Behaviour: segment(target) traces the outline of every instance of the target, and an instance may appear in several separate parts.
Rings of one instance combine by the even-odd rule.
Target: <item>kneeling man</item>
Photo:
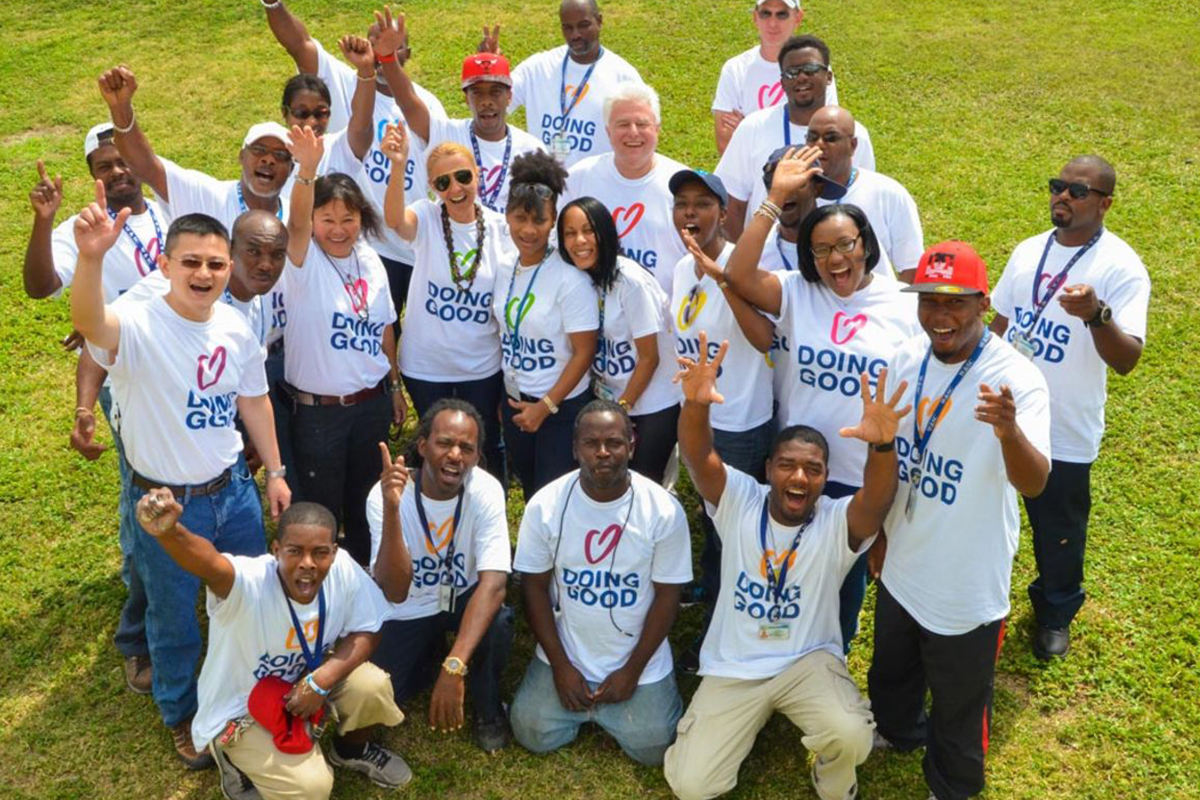
[[[898,483],[894,441],[899,421],[909,409],[895,410],[906,384],[885,402],[887,370],[881,370],[874,399],[865,373],[862,377],[863,417],[858,425],[839,432],[870,444],[861,489],[851,497],[836,499],[821,497],[828,472],[828,444],[817,430],[798,424],[777,433],[765,466],[769,487],[724,464],[714,448],[708,406],[723,399],[714,388],[727,343],[709,363],[706,336],[700,333],[700,363],[681,358],[684,401],[679,422],[679,451],[722,539],[721,592],[700,655],[701,684],[679,725],[677,742],[665,753],[665,779],[682,800],[717,797],[736,786],[738,770],[773,711],[781,711],[803,731],[802,744],[816,755],[811,778],[821,800],[846,800],[857,795],[856,768],[870,753],[874,724],[870,709],[846,669],[838,608],[839,589],[847,573],[872,541],[892,503]]]

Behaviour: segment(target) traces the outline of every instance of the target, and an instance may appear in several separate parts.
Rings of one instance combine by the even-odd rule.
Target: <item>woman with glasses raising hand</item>
[[[918,333],[915,297],[899,292],[902,287],[885,269],[877,270],[883,251],[863,210],[852,204],[827,205],[813,211],[801,222],[795,254],[798,271],[769,271],[758,268],[764,243],[783,206],[816,187],[818,148],[790,149],[778,163],[766,201],[755,212],[727,263],[726,276],[733,291],[775,321],[778,350],[772,350],[776,373],[777,424],[781,427],[805,423],[823,433],[829,445],[829,473],[823,494],[835,498],[851,495],[860,488],[868,448],[863,441],[839,436],[840,429],[854,426],[860,413],[861,373],[865,372],[872,387],[900,344]],[[867,566],[864,555],[846,578],[840,597],[843,644],[847,650],[855,632],[865,590]]]
[[[492,311],[499,324],[504,388],[507,396],[503,409],[505,445],[527,499],[548,483],[574,469],[573,428],[576,415],[590,401],[589,372],[597,347],[599,320],[597,295],[587,275],[564,261],[550,240],[557,218],[557,201],[564,189],[567,172],[554,157],[538,150],[513,159],[506,220],[517,254],[500,265],[492,300]]]
[[[499,329],[491,309],[498,267],[516,255],[500,214],[482,206],[479,200],[479,169],[470,150],[453,141],[434,145],[426,156],[426,170],[437,201],[419,200],[408,207],[402,181],[390,182],[385,197],[385,218],[389,227],[414,248],[414,266],[407,299],[407,319],[399,350],[399,369],[419,417],[439,399],[455,396],[476,406],[484,420],[483,465],[503,483],[504,466],[500,449],[499,411],[503,396]],[[401,124],[388,126],[380,148],[395,165],[406,163],[409,149],[408,130]]]

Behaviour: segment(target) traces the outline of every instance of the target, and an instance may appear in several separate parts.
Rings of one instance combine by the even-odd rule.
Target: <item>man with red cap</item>
[[[986,265],[967,243],[951,240],[931,247],[920,259],[910,291],[919,293],[917,317],[924,332],[900,346],[889,368],[891,379],[909,385],[901,405],[913,405],[912,423],[894,438],[899,462],[899,489],[883,527],[887,538],[874,547],[886,551],[876,604],[873,659],[868,675],[869,694],[877,725],[876,747],[910,750],[925,745],[924,774],[934,800],[962,800],[983,790],[995,667],[1009,610],[1009,588],[1020,523],[1017,493],[1033,498],[1043,491],[1050,471],[1050,420],[1048,387],[1039,369],[986,327],[983,319],[990,306]],[[930,714],[925,713],[926,690],[933,696]]]

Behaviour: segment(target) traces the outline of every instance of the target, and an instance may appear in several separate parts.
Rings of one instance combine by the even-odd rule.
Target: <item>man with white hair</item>
[[[576,197],[590,196],[599,200],[611,211],[620,239],[620,254],[637,262],[655,276],[666,292],[670,295],[674,266],[687,252],[672,221],[673,196],[668,186],[671,175],[690,168],[656,152],[661,125],[660,100],[654,89],[641,83],[627,83],[619,86],[603,102],[603,118],[605,129],[612,146],[612,152],[583,159],[571,167],[563,205]]]

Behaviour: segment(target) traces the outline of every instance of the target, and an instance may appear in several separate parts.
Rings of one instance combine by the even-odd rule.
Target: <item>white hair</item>
[[[659,97],[656,91],[648,85],[635,81],[619,83],[618,88],[606,97],[603,104],[603,121],[605,128],[609,125],[613,108],[616,103],[624,101],[642,102],[648,104],[656,124],[661,124],[661,107]]]

